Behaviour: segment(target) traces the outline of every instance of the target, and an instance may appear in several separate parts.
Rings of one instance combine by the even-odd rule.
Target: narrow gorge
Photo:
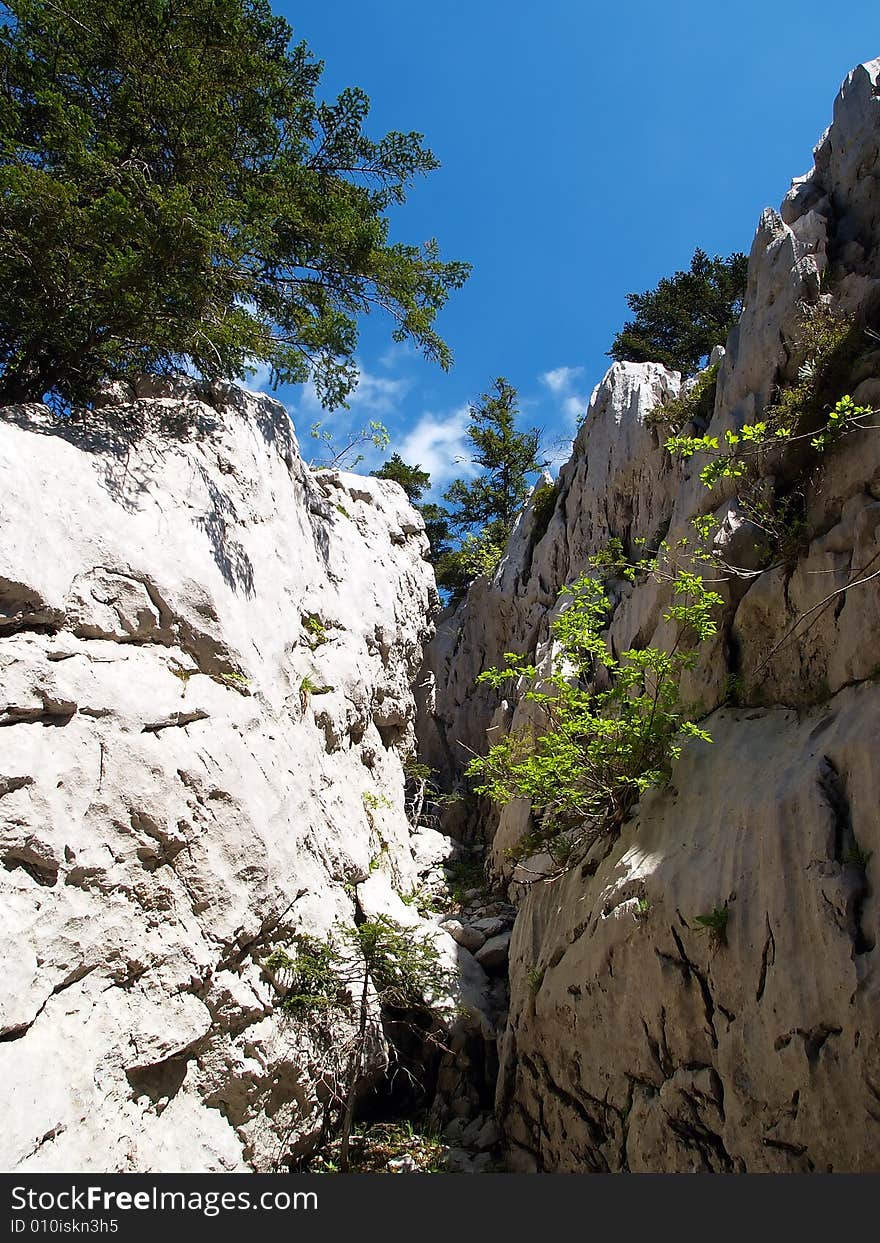
[[[729,442],[797,384],[809,389],[820,361],[805,324],[844,324],[849,352],[836,396],[880,411],[880,59],[849,74],[808,173],[758,223],[741,322],[712,355],[705,412],[686,403],[695,383],[656,363],[615,363],[595,390],[565,466],[531,495],[494,574],[477,579],[457,606],[440,605],[422,519],[394,482],[307,466],[283,405],[229,384],[144,377],[133,386],[109,382],[89,420],[58,419],[36,402],[0,409],[0,917],[8,950],[0,985],[0,1073],[17,1091],[0,1140],[3,1168],[18,1171],[282,1171],[299,1168],[324,1137],[329,1059],[356,1023],[342,1008],[310,1025],[286,1017],[278,953],[380,917],[435,945],[447,979],[429,1039],[394,1041],[393,1027],[374,1005],[357,1101],[362,1118],[422,1112],[441,1136],[450,1171],[597,1172],[877,1171],[880,1127],[880,982],[876,960],[880,842],[880,419],[853,426],[818,460],[768,454],[758,482],[779,523],[759,522],[731,476],[704,486],[700,459],[668,452],[670,431]],[[713,741],[687,740],[666,784],[647,790],[612,832],[583,840],[562,869],[541,856],[510,858],[536,819],[524,798],[499,807],[474,794],[466,764],[500,737],[541,723],[522,685],[476,682],[515,652],[548,676],[560,654],[553,624],[566,605],[561,593],[609,549],[675,547],[711,514],[719,628],[681,677],[680,698]],[[604,569],[610,652],[671,647],[670,584],[648,574],[629,576]],[[796,521],[773,502],[797,494]]]

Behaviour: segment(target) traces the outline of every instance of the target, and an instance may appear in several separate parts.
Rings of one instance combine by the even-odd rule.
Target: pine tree
[[[627,295],[627,303],[636,318],[626,322],[607,353],[616,361],[657,362],[688,375],[695,372],[716,344],[723,344],[740,315],[745,294],[748,262],[745,254],[735,253],[724,259],[719,256],[711,258],[699,247],[694,253],[689,270],[676,272],[672,277],[663,278],[653,290]]]
[[[417,505],[425,492],[430,486],[430,474],[422,470],[420,465],[412,466],[406,463],[396,451],[380,468],[370,472],[372,476],[396,482],[402,487],[411,503]]]
[[[452,526],[460,532],[482,531],[494,544],[503,545],[530,490],[529,477],[540,471],[546,463],[539,459],[540,430],[535,428],[520,433],[515,427],[518,410],[516,389],[500,376],[495,382],[495,392],[483,394],[479,403],[470,405],[467,435],[475,451],[471,460],[483,470],[473,481],[456,479],[444,493]]]
[[[410,1026],[417,1016],[429,1021],[415,1028],[421,1040],[431,1039],[430,1030],[443,1017],[444,1003],[452,984],[433,937],[420,935],[381,914],[374,919],[338,929],[322,943],[301,937],[294,958],[283,950],[275,950],[266,960],[265,969],[286,994],[280,1009],[315,1032],[317,1015],[331,1011],[347,1010],[356,1027],[344,1048],[334,1043],[333,1069],[324,1084],[339,1105],[336,1128],[340,1137],[339,1168],[343,1172],[349,1169],[351,1134],[368,1051],[375,1033],[376,1017],[389,1038],[391,1056],[397,1054],[393,1043],[395,1028]]]
[[[516,389],[503,377],[498,377],[493,392],[483,394],[479,402],[470,406],[467,436],[475,450],[471,461],[484,469],[475,480],[456,479],[443,496],[449,507],[446,513],[450,528],[464,537],[458,549],[447,549],[436,558],[437,585],[449,592],[453,603],[461,598],[474,578],[494,572],[516,518],[530,490],[530,478],[547,464],[540,459],[540,431],[536,427],[520,433],[515,426],[518,410]]]

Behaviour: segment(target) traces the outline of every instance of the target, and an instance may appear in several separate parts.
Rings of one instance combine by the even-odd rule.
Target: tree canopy
[[[443,494],[448,507],[444,512],[450,530],[463,537],[458,548],[443,547],[435,562],[438,585],[451,593],[453,599],[458,599],[477,576],[494,572],[512,527],[530,491],[530,478],[547,465],[540,457],[540,430],[535,428],[519,432],[516,427],[518,410],[516,389],[502,376],[495,381],[494,392],[484,393],[478,402],[470,406],[467,435],[474,450],[472,462],[483,469],[475,479],[455,479]]]
[[[469,273],[468,264],[442,261],[435,241],[416,246],[390,240],[387,210],[403,202],[415,178],[439,166],[419,134],[393,131],[374,141],[364,131],[370,101],[360,89],[346,89],[330,104],[315,98],[323,66],[262,0],[35,0],[0,2],[0,284],[0,401],[52,398],[62,404],[88,404],[98,380],[143,372],[194,371],[206,378],[241,378],[256,361],[268,364],[273,383],[313,381],[323,405],[342,403],[356,381],[357,316],[378,307],[391,316],[395,340],[412,339],[427,356],[448,367],[451,353],[433,326],[437,312]]]
[[[420,465],[412,466],[405,462],[399,453],[395,452],[381,467],[370,472],[372,476],[396,482],[401,486],[412,504],[418,504],[425,492],[430,486],[430,476],[429,472],[422,470]]]
[[[470,404],[467,436],[475,450],[471,461],[483,470],[473,481],[456,479],[444,493],[453,526],[462,531],[484,530],[495,543],[504,543],[529,492],[529,476],[539,472],[545,464],[539,457],[540,430],[536,428],[521,432],[515,427],[518,411],[516,390],[503,376],[495,380],[494,393],[484,393],[477,404]]]
[[[741,313],[747,278],[747,257],[741,253],[711,258],[699,247],[694,253],[689,270],[676,272],[672,277],[663,278],[653,290],[627,295],[627,304],[636,317],[625,323],[607,354],[617,361],[658,362],[689,375],[694,373],[716,344],[722,344]]]

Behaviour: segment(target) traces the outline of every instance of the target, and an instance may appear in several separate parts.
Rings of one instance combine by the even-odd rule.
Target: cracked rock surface
[[[880,431],[867,429],[845,438],[802,480],[808,543],[787,564],[725,583],[721,631],[682,681],[682,696],[715,741],[687,743],[668,787],[644,796],[635,816],[559,878],[510,886],[519,906],[509,950],[510,1010],[501,1045],[496,1111],[512,1168],[532,1171],[877,1170],[880,1166],[880,985],[877,962],[880,837],[877,741],[880,733],[880,577],[869,577],[880,565]],[[708,492],[698,478],[701,460],[673,461],[664,450],[660,406],[680,391],[681,377],[654,364],[619,363],[598,385],[560,478],[549,523],[526,507],[494,578],[478,580],[457,610],[442,617],[428,649],[420,717],[423,759],[443,772],[448,788],[461,788],[462,755],[534,720],[534,708],[513,690],[473,689],[477,676],[512,652],[528,654],[541,672],[553,661],[552,623],[559,589],[588,570],[590,557],[616,538],[629,550],[691,535],[690,518],[712,512],[720,522],[719,547],[735,564],[754,569],[754,538],[744,525],[733,479]],[[811,306],[860,315],[876,330],[880,295],[880,60],[856,68],[844,84],[808,175],[796,179],[780,210],[763,213],[751,252],[745,308],[720,357],[714,414],[704,431],[719,438],[759,416],[778,385],[798,379],[798,327]],[[671,644],[667,587],[610,580],[612,650]],[[514,876],[506,851],[533,825],[529,803],[517,799],[496,813],[480,807],[497,877]],[[857,402],[880,408],[880,383],[871,359],[846,387]],[[698,918],[727,906],[725,938],[712,937]],[[724,707],[731,675],[747,708]]]
[[[272,949],[353,919],[358,891],[378,856],[388,891],[409,892],[420,880],[405,813],[402,758],[413,747],[413,683],[436,597],[421,522],[395,484],[332,472],[311,473],[302,461],[287,413],[274,401],[233,388],[151,380],[140,396],[110,391],[99,417],[89,424],[56,422],[42,406],[0,410],[0,924],[6,949],[0,987],[0,1076],[13,1093],[0,1136],[0,1165],[7,1170],[267,1170],[316,1132],[315,1048],[290,1032],[274,1012],[277,996],[261,965]]]

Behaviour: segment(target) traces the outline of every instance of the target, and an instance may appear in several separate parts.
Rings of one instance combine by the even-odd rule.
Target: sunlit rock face
[[[402,760],[414,746],[412,690],[436,597],[422,523],[396,484],[305,467],[286,411],[274,401],[229,387],[149,381],[134,394],[111,388],[92,423],[58,423],[40,406],[0,410],[0,923],[6,948],[0,990],[0,1076],[15,1092],[0,1135],[0,1166],[25,1170],[234,1170],[275,1168],[318,1132],[320,1064],[328,1045],[284,1023],[275,1010],[279,995],[262,964],[273,949],[353,921],[360,887],[367,881],[392,905],[420,883],[420,851],[405,814]],[[377,1038],[372,1069],[386,1056]]]
[[[530,654],[540,672],[551,666],[558,590],[589,569],[589,558],[616,537],[628,548],[692,535],[691,518],[713,512],[721,523],[715,549],[742,573],[719,587],[724,599],[720,632],[682,682],[682,696],[715,741],[688,743],[666,788],[649,793],[616,837],[598,842],[577,867],[555,880],[511,887],[520,904],[510,948],[511,1008],[502,1046],[496,1108],[513,1168],[528,1170],[875,1170],[880,1167],[880,993],[876,961],[880,851],[876,743],[880,726],[880,518],[880,432],[868,429],[848,436],[801,481],[807,537],[794,556],[765,572],[732,480],[708,492],[698,477],[700,461],[676,462],[663,450],[662,403],[680,392],[681,376],[652,364],[614,364],[596,390],[559,481],[549,522],[534,501],[521,518],[494,579],[478,581],[456,612],[442,617],[428,653],[419,723],[424,755],[455,784],[470,752],[483,753],[497,733],[535,721],[534,708],[510,688],[506,696],[473,681],[509,651]],[[780,385],[798,378],[798,339],[806,309],[822,304],[841,314],[857,313],[876,330],[880,285],[880,60],[847,77],[809,175],[796,179],[779,212],[764,212],[751,250],[745,310],[720,359],[714,412],[706,432],[719,438],[757,419]],[[669,645],[668,586],[611,581],[612,649]],[[528,803],[517,801],[483,816],[496,874],[511,880],[508,852],[532,824]],[[855,401],[880,408],[878,369],[868,356],[848,379]],[[727,925],[718,937],[698,918],[726,908]],[[742,707],[725,706],[733,676]]]

